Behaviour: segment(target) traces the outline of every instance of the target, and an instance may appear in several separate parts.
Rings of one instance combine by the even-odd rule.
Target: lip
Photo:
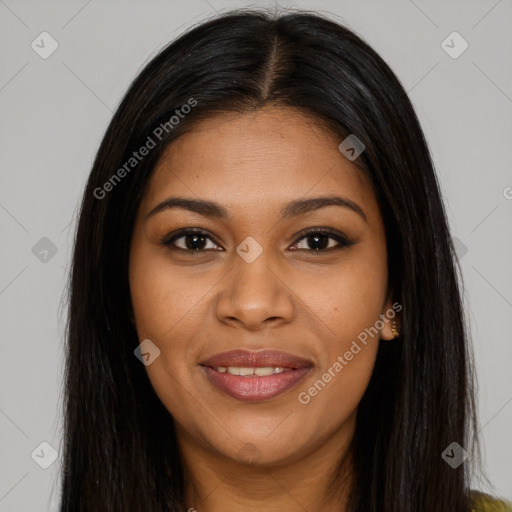
[[[310,371],[311,367],[303,367],[281,373],[268,376],[250,376],[246,377],[242,376],[232,375],[226,372],[222,373],[208,366],[202,366],[209,381],[217,388],[221,391],[234,398],[243,401],[255,402],[271,399],[295,387],[305,376]]]
[[[264,350],[256,352],[252,352],[245,350],[236,350],[218,354],[200,364],[208,379],[216,388],[235,399],[252,402],[268,400],[280,395],[293,388],[309,373],[313,366],[311,362],[303,358],[286,353],[273,350]],[[214,368],[227,366],[260,368],[267,367],[278,367],[287,368],[288,371],[268,376],[244,376],[232,375],[227,372],[219,372]]]
[[[311,362],[303,358],[284,352],[273,350],[250,351],[241,349],[239,350],[234,350],[217,354],[200,364],[211,368],[232,366],[235,367],[280,367],[296,369],[313,366]]]

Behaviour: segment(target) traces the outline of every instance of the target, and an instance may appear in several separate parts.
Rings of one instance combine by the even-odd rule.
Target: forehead
[[[146,208],[171,195],[182,195],[212,199],[223,203],[229,210],[242,202],[245,206],[259,207],[264,204],[283,203],[295,198],[339,192],[371,208],[376,206],[372,188],[366,175],[342,155],[338,148],[342,139],[319,120],[290,107],[269,107],[250,113],[222,113],[194,123],[191,130],[170,144],[157,164],[149,184],[144,202]]]

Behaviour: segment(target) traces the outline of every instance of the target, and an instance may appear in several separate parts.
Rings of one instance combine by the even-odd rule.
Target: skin
[[[273,106],[248,114],[220,114],[195,124],[193,129],[170,145],[158,163],[139,208],[132,240],[129,273],[135,325],[140,340],[150,339],[160,350],[160,355],[145,369],[157,394],[174,419],[186,478],[186,505],[201,511],[344,511],[351,472],[347,466],[347,485],[335,496],[327,495],[327,482],[353,436],[358,405],[371,377],[380,340],[392,340],[391,322],[386,318],[378,336],[370,337],[366,346],[307,404],[299,403],[298,394],[309,389],[350,347],[364,329],[374,325],[392,306],[388,285],[385,230],[376,198],[368,179],[338,149],[341,139],[319,123],[294,109]],[[215,354],[237,348],[282,350],[310,360],[314,367],[296,387],[270,400],[256,403],[239,401],[221,392],[208,381],[199,363]],[[291,200],[334,195],[346,197],[361,207],[367,220],[347,207],[329,206],[283,220],[280,209]],[[148,212],[171,195],[217,202],[228,211],[225,219],[212,218],[180,208],[167,209],[147,218]],[[199,228],[208,232],[201,252],[183,249],[191,237],[174,240],[175,249],[159,244],[162,238],[184,228]],[[341,248],[335,239],[327,238],[319,251],[300,231],[317,227],[331,228],[355,243]],[[235,250],[250,235],[264,250],[256,260],[248,264]],[[246,462],[248,452],[253,462]]]

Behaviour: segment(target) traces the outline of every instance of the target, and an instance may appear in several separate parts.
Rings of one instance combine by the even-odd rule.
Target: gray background
[[[30,457],[35,448],[41,459],[49,460],[49,450],[38,446],[45,440],[61,454],[62,425],[60,412],[65,306],[62,296],[69,266],[76,211],[92,161],[111,115],[132,79],[156,51],[188,27],[219,11],[250,5],[241,1],[208,0],[129,2],[101,1],[36,2],[0,0],[0,103],[1,177],[0,200],[1,251],[0,290],[1,323],[0,432],[1,447],[0,480],[0,512],[57,510],[59,460],[44,470]],[[512,371],[511,315],[512,311],[512,172],[512,72],[511,1],[400,1],[298,1],[280,5],[326,11],[364,37],[391,66],[408,92],[427,135],[447,204],[449,219],[461,258],[468,315],[474,343],[479,385],[479,414],[487,472],[496,492],[512,500]],[[59,43],[56,52],[43,60],[30,45],[45,30]],[[456,60],[447,54],[440,43],[456,30],[470,45]],[[274,6],[275,2],[256,2],[253,6]],[[486,488],[475,479],[474,487]],[[457,50],[461,45],[449,42]]]

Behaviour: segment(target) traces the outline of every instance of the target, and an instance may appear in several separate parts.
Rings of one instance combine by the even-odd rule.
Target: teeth
[[[244,367],[218,367],[214,368],[219,372],[224,373],[226,372],[233,375],[244,376],[269,376],[275,374],[281,373],[287,371],[293,371],[289,368],[277,367],[250,368]]]
[[[277,368],[266,367],[262,368],[255,368],[254,370],[254,374],[258,376],[267,376],[271,375],[275,373],[280,373],[285,370],[282,369],[284,368]]]

